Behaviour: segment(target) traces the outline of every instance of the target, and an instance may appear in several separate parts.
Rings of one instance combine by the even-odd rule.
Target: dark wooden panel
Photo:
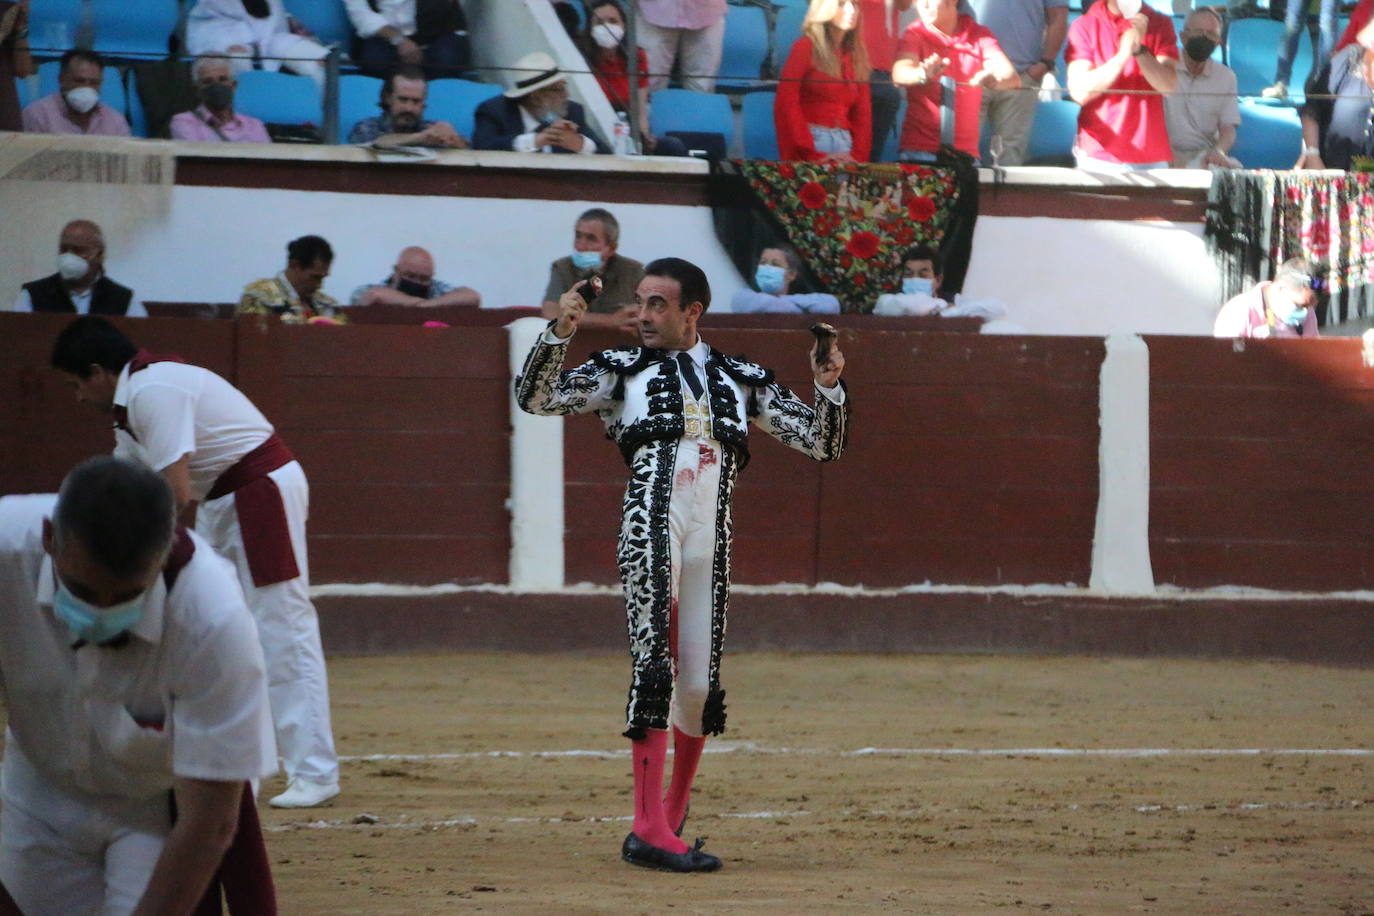
[[[296,430],[290,432],[289,444],[306,469],[314,486],[366,482],[395,481],[418,485],[438,484],[456,481],[509,485],[509,440],[497,430],[480,436],[470,432],[433,431],[428,429],[385,430]]]
[[[933,535],[911,541],[879,533],[848,538],[823,531],[818,566],[818,580],[871,587],[895,587],[919,583],[987,585],[1050,583],[1087,585],[1091,571],[1091,538],[1075,540],[1017,539],[1010,537],[982,537],[956,538]]]
[[[1323,541],[1374,542],[1374,492],[1354,494],[1310,487],[1298,488],[1290,486],[1284,489],[1239,488],[1223,489],[1155,490],[1151,497],[1150,526],[1152,536],[1185,539],[1232,539],[1237,541],[1256,540],[1293,542],[1318,540]]]
[[[282,385],[286,393],[270,417],[284,429],[339,430],[383,430],[420,428],[485,435],[495,432],[508,433],[510,419],[508,384],[500,380],[469,380],[418,378],[362,378],[347,376],[320,376],[301,379],[285,378]]]
[[[1307,591],[1366,590],[1374,588],[1374,551],[1368,542],[1317,543],[1313,542],[1241,542],[1231,538],[1210,541],[1197,539],[1182,541],[1151,537],[1152,569],[1157,583],[1192,588],[1238,585],[1288,591]],[[1374,616],[1365,604],[1367,614]]]
[[[1317,341],[1301,340],[1238,340],[1172,336],[1148,336],[1152,387],[1169,386],[1214,389],[1222,387],[1283,388],[1362,389],[1374,388],[1374,371],[1362,365],[1360,340],[1353,338],[1328,338]]]
[[[506,581],[508,577],[510,548],[509,539],[494,537],[411,537],[311,535],[309,541],[311,576],[313,582],[381,582],[423,584],[452,582],[471,584]]]
[[[1110,188],[1086,188],[1081,186],[1021,185],[1003,183],[983,186],[980,191],[979,214],[993,216],[1052,218],[1080,220],[1158,220],[1187,223],[1202,223],[1208,194],[1205,189],[1157,187]]]
[[[502,485],[457,483],[434,486],[418,486],[406,484],[379,484],[360,481],[350,486],[328,488],[320,498],[320,488],[316,488],[310,523],[313,533],[325,535],[361,535],[402,538],[442,536],[509,538],[510,517],[503,504],[508,488]]]
[[[504,381],[508,378],[507,333],[503,328],[477,327],[451,328],[420,328],[396,325],[344,326],[278,326],[272,331],[282,337],[283,371],[292,378],[346,375],[359,378],[442,379],[483,379]]]
[[[1237,438],[1273,440],[1316,439],[1334,444],[1341,442],[1368,444],[1374,437],[1374,391],[1327,392],[1316,389],[1293,388],[1265,391],[1257,389],[1221,388],[1203,394],[1187,389],[1165,389],[1152,393],[1150,412],[1152,440]]]
[[[1210,439],[1204,443],[1167,440],[1153,442],[1151,448],[1151,482],[1155,491],[1214,488],[1257,492],[1312,487],[1353,495],[1369,493],[1369,485],[1365,475],[1341,473],[1336,456],[1340,454],[1340,443],[1324,438],[1311,437],[1302,439]]]
[[[1096,488],[1098,471],[1098,442],[1085,438],[973,438],[907,437],[904,431],[884,430],[873,437],[857,436],[843,460],[832,469],[838,481],[852,478],[863,482],[863,489],[880,499],[894,489],[911,485],[913,481],[928,487],[987,489],[1053,487],[1078,490]]]

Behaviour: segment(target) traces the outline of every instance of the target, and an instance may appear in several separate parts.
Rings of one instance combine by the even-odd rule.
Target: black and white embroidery
[[[646,729],[667,729],[673,682],[669,637],[673,595],[669,513],[678,443],[685,434],[684,395],[677,363],[661,350],[630,347],[598,352],[579,368],[560,372],[568,344],[539,340],[514,384],[517,401],[526,412],[547,415],[597,413],[631,469],[623,501],[617,556],[625,598],[633,670],[627,705],[627,737],[640,738]],[[837,405],[818,391],[814,408],[777,382],[770,370],[711,349],[706,362],[706,386],[711,414],[711,436],[722,445],[713,564],[711,643],[708,693],[702,720],[704,734],[719,734],[725,727],[725,702],[719,673],[729,604],[733,491],[739,472],[748,462],[747,432],[750,421],[785,444],[820,461],[836,460],[847,443],[849,402]]]

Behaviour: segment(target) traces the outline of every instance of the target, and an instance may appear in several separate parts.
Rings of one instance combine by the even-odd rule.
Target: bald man
[[[146,317],[146,310],[130,289],[110,280],[104,273],[105,242],[100,226],[90,220],[76,219],[66,224],[61,233],[56,264],[57,272],[49,276],[24,284],[12,308],[20,312],[58,312]]]
[[[454,287],[435,278],[435,264],[432,256],[426,249],[412,245],[402,250],[389,278],[377,284],[360,286],[352,295],[350,305],[356,306],[377,305],[393,305],[426,307],[441,306],[461,306],[478,307],[481,303],[480,293],[467,286]]]

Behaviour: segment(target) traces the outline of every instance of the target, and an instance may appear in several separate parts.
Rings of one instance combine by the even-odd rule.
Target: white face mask
[[[69,91],[64,95],[69,106],[74,110],[82,114],[88,113],[99,103],[99,94],[96,89],[88,87],[80,87]]]
[[[618,46],[624,36],[624,29],[619,25],[600,23],[591,28],[591,35],[596,44],[604,49],[612,49]]]
[[[1142,3],[1141,0],[1117,0],[1117,4],[1120,12],[1123,17],[1129,19],[1137,15],[1141,12]]]
[[[65,281],[72,282],[78,280],[85,276],[89,270],[90,265],[84,258],[71,252],[63,252],[58,255],[57,264],[58,272]]]

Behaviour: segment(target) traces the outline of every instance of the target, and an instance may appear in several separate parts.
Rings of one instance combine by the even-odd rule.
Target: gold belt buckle
[[[686,417],[685,432],[687,436],[699,438],[703,436],[703,423],[700,417]]]

